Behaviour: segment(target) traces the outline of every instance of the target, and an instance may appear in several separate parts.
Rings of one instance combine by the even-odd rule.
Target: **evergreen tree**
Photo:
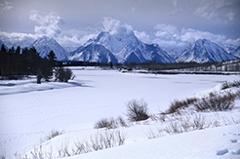
[[[15,53],[18,54],[20,54],[21,53],[21,49],[19,45],[16,49]]]
[[[15,53],[15,48],[13,47],[11,47],[8,52],[11,53]]]
[[[47,57],[49,58],[42,59],[40,71],[41,73],[41,77],[45,79],[47,81],[49,81],[50,77],[51,79],[53,75],[53,70],[55,65],[56,57],[54,52],[52,51],[50,51]]]
[[[42,59],[39,55],[34,47],[30,48],[26,48],[20,49],[22,48],[18,46],[16,49],[13,47],[9,49],[6,49],[5,45],[1,45],[0,56],[0,76],[7,79],[12,79],[12,78],[16,79],[22,76],[27,75],[37,75],[37,83],[41,83],[41,79],[44,78],[47,82],[53,75],[53,69],[55,65],[56,56],[55,55],[53,51],[50,52],[48,58]]]
[[[48,57],[49,61],[53,64],[53,67],[55,63],[57,58],[56,57],[55,53],[51,50],[48,55]]]
[[[1,47],[1,52],[5,52],[6,53],[7,52],[6,48],[4,44],[2,44]]]

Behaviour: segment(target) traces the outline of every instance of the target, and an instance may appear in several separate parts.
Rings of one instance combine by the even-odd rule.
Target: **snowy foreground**
[[[219,128],[215,128],[197,131],[164,137],[159,138],[155,139],[132,143],[121,146],[115,148],[98,151],[91,153],[82,154],[81,156],[71,157],[71,159],[94,159],[98,158],[111,159],[115,158],[122,159],[155,159],[159,158],[170,159],[207,159],[221,158],[230,159],[239,159],[240,153],[240,124],[235,126],[227,126]]]
[[[41,152],[47,154],[51,154],[53,158],[59,157],[59,152],[67,148],[70,154],[75,148],[77,143],[89,142],[97,135],[109,132],[120,132],[125,140],[123,145],[97,151],[93,152],[83,153],[69,157],[74,159],[83,158],[102,158],[106,159],[115,158],[128,159],[163,158],[167,159],[192,158],[206,159],[221,158],[240,158],[240,102],[236,101],[234,110],[222,112],[187,113],[177,116],[168,116],[165,120],[153,119],[136,123],[128,123],[128,127],[122,127],[112,130],[98,129],[94,129],[94,124],[99,120],[103,118],[117,117],[121,116],[126,120],[126,103],[133,99],[142,99],[148,103],[149,111],[153,114],[158,114],[166,110],[174,99],[183,99],[187,97],[199,97],[213,91],[218,91],[221,84],[225,81],[239,80],[239,76],[231,75],[227,76],[223,75],[160,75],[129,73],[123,73],[111,70],[102,70],[94,68],[73,68],[76,78],[68,84],[52,82],[36,85],[34,79],[15,81],[0,81],[0,155],[8,156],[6,158],[17,158],[26,154],[31,157],[31,152]],[[163,130],[174,122],[184,121],[193,121],[200,118],[207,126],[202,130],[188,130],[188,132],[174,133],[167,133]],[[62,134],[49,140],[46,138],[52,130],[58,130]]]

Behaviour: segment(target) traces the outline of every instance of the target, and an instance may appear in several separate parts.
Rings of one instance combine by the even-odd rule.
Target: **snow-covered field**
[[[75,142],[79,141],[106,130],[97,130],[93,128],[95,123],[102,118],[117,117],[121,115],[125,119],[127,102],[133,99],[142,99],[148,103],[149,111],[153,114],[161,112],[166,110],[174,99],[183,99],[187,97],[200,96],[212,91],[218,90],[220,85],[225,81],[239,80],[239,76],[233,75],[160,75],[129,73],[122,73],[115,70],[102,70],[95,68],[87,68],[83,69],[79,67],[73,69],[76,78],[68,84],[52,82],[39,85],[35,84],[34,79],[15,81],[0,81],[0,153],[4,153],[9,158],[13,158],[14,154],[23,154],[42,144],[44,151],[53,151],[59,147],[71,145]],[[81,158],[120,158],[124,159],[129,158],[159,158],[160,155],[165,158],[239,158],[237,146],[240,147],[240,125],[239,127],[240,115],[239,102],[236,102],[236,108],[228,112],[204,113],[200,114],[205,117],[211,122],[218,121],[220,127],[191,132],[175,135],[156,135],[153,140],[148,139],[153,132],[155,135],[157,129],[161,127],[161,122],[155,121],[151,121],[136,123],[127,128],[118,128],[126,137],[126,143],[121,146],[85,154],[80,154]],[[63,131],[63,134],[47,141],[46,136],[53,130]],[[221,150],[227,153],[219,156],[218,154]]]
[[[240,126],[228,126],[219,128],[215,128],[203,130],[174,135],[164,137],[151,140],[146,140],[125,145],[111,149],[107,149],[90,153],[83,154],[80,156],[75,157],[71,157],[71,159],[94,159],[98,158],[111,159],[115,158],[120,159],[156,159],[160,158],[169,159],[213,159],[217,158],[226,159],[239,159],[240,153],[240,136],[239,132]]]

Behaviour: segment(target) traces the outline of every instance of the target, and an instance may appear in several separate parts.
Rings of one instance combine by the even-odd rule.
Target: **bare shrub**
[[[128,125],[124,119],[120,116],[117,118],[118,124],[122,127],[128,127]]]
[[[35,148],[34,149],[34,150],[29,153],[32,155],[32,159],[44,159],[44,154],[42,150],[42,146],[41,145],[39,149]]]
[[[66,146],[58,151],[58,157],[67,157],[81,154],[91,152],[109,148],[117,146],[123,145],[125,141],[125,136],[119,131],[106,131],[105,133],[97,134],[91,137],[89,141],[80,142],[76,142],[72,148],[73,149],[71,149],[67,147]]]
[[[90,142],[91,148],[94,150],[92,151],[96,151],[109,148],[116,146],[119,146],[124,144],[125,140],[125,138],[120,131],[115,131],[117,132],[106,132],[103,134],[99,134],[95,136],[92,138],[91,139],[91,144]]]
[[[191,118],[183,118],[179,120],[174,122],[170,122],[168,126],[166,126],[163,130],[168,133],[171,134],[181,133],[191,131],[204,129],[210,127],[211,123],[208,123],[205,118],[201,115],[195,115]]]
[[[168,117],[168,114],[164,112],[160,112],[162,113],[154,114],[153,114],[150,116],[151,120],[156,121],[166,122]]]
[[[191,123],[191,126],[193,130],[199,130],[204,129],[209,127],[210,125],[211,124],[207,123],[206,119],[201,115],[195,115]]]
[[[162,113],[163,115],[166,114],[178,113],[185,108],[192,106],[194,106],[195,107],[197,111],[204,111],[208,110],[213,111],[221,111],[231,109],[234,105],[235,100],[236,98],[240,98],[240,91],[238,91],[235,93],[227,92],[222,95],[218,93],[214,92],[210,93],[208,96],[200,98],[195,98],[195,97],[182,100],[176,100],[173,102],[171,104],[168,110],[164,113]],[[235,81],[233,85],[237,85],[236,83],[240,82],[240,81]]]
[[[172,121],[170,122],[164,127],[159,128],[157,131],[152,131],[151,129],[147,135],[148,139],[151,139],[161,137],[167,134],[177,134],[192,131],[205,129],[211,127],[209,126],[216,127],[220,125],[216,125],[216,121],[212,122],[207,122],[203,115],[197,114],[190,117],[186,117],[177,119],[176,121]]]
[[[53,159],[53,155],[52,151],[48,152],[43,152],[42,147],[42,145],[38,146],[40,147],[33,147],[35,148],[31,151],[30,152],[29,154],[25,154],[25,155],[21,157],[21,155],[17,157],[20,159],[20,158],[23,159]]]
[[[65,144],[65,147],[59,150],[58,153],[58,157],[62,158],[67,157],[73,156],[72,155],[72,154],[69,150],[67,146]]]
[[[240,87],[240,81],[235,81],[231,82],[224,82],[221,89],[223,90],[226,89],[234,87]]]
[[[148,112],[147,103],[146,103],[143,101],[131,100],[133,101],[130,101],[127,105],[128,110],[127,111],[127,115],[129,120],[132,121],[138,121],[145,120],[149,118]]]
[[[169,108],[166,112],[166,114],[176,113],[179,112],[180,109],[184,109],[184,108],[188,107],[193,104],[197,101],[197,98],[193,97],[192,98],[188,98],[183,100],[176,100],[173,102],[171,104]]]
[[[150,130],[147,135],[148,139],[153,139],[158,138],[163,136],[163,131],[165,130],[160,129],[156,131]]]
[[[176,133],[180,133],[185,132],[183,130],[183,126],[182,128],[181,123],[175,122],[171,122],[165,129],[166,132],[170,134]]]
[[[95,124],[94,128],[98,129],[101,128],[113,129],[121,126],[122,127],[126,127],[128,126],[126,122],[122,117],[119,117],[116,119],[113,118],[107,119],[106,118],[99,121]]]
[[[209,124],[204,117],[204,116],[198,114],[196,115],[195,115],[191,118],[183,118],[180,123],[180,125],[183,129],[184,132],[196,130],[199,130],[207,128],[210,126],[210,122]]]
[[[63,131],[54,130],[53,129],[47,137],[46,136],[47,140],[49,140],[63,134]]]
[[[232,108],[234,105],[235,100],[236,96],[237,95],[229,92],[227,94],[221,95],[217,93],[211,93],[206,97],[204,97],[198,100],[194,105],[198,112],[199,111],[208,111],[206,110],[213,111],[220,111],[232,109]]]
[[[102,119],[95,124],[94,128],[98,128],[96,129],[102,128],[106,128],[111,129],[119,127],[117,125],[117,123],[113,118],[109,119],[105,119],[107,118],[103,119]]]
[[[73,71],[72,73],[71,69],[60,67],[58,68],[56,68],[55,73],[55,80],[61,82],[68,82],[69,80],[74,78]]]
[[[88,142],[76,142],[75,145],[75,149],[73,149],[73,154],[76,155],[80,154],[85,153],[91,152],[91,149]]]
[[[42,146],[36,147],[31,151],[27,154],[26,153],[23,157],[19,157],[19,159],[46,159],[63,158],[77,155],[90,152],[96,151],[113,147],[123,145],[125,142],[125,136],[119,131],[111,131],[107,130],[109,131],[105,131],[105,133],[96,134],[93,136],[88,140],[81,142],[77,142],[73,145],[72,146],[64,145],[64,147],[58,150],[57,151],[56,153],[44,151],[42,150]]]

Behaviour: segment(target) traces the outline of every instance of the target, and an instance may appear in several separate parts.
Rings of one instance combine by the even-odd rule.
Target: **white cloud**
[[[238,46],[240,45],[240,39],[232,39],[227,37],[223,35],[215,34],[206,31],[202,31],[190,28],[182,28],[180,29],[174,26],[170,25],[163,24],[159,24],[154,27],[155,31],[155,35],[153,38],[153,42],[159,43],[158,44],[162,47],[166,47],[164,48],[171,47],[182,46],[195,41],[199,39],[208,39],[219,44],[224,46],[225,45],[232,44]]]
[[[55,37],[61,33],[60,23],[61,24],[62,24],[62,20],[59,16],[52,12],[51,12],[47,14],[42,14],[36,11],[32,11],[30,16],[29,19],[37,24],[34,27],[34,31],[36,34],[49,36],[50,37]]]
[[[177,27],[171,25],[163,24],[158,24],[153,28],[156,30],[157,30],[155,34],[156,37],[161,37],[162,39],[162,37],[166,39],[170,39],[169,40],[178,38],[179,31]]]
[[[103,28],[99,30],[101,31],[105,31],[110,33],[111,34],[121,33],[120,34],[123,32],[133,32],[136,36],[138,38],[144,42],[147,43],[151,43],[152,41],[150,35],[143,31],[134,30],[132,26],[128,24],[124,23],[119,20],[115,19],[111,17],[104,17],[103,20],[102,24]]]
[[[14,32],[10,33],[6,32],[0,32],[1,41],[2,39],[8,47],[10,47],[14,45],[14,46],[18,46],[27,47],[32,44],[32,42],[37,38],[39,37],[34,34],[28,33],[18,33]]]
[[[193,42],[199,39],[208,39],[221,45],[232,44],[238,46],[240,45],[240,38],[236,39],[232,39],[227,37],[223,35],[214,34],[206,31],[202,31],[190,28],[178,28],[174,26],[165,24],[159,24],[154,27],[153,33],[151,32],[148,33],[143,31],[134,30],[133,27],[127,24],[123,23],[118,20],[108,17],[103,19],[102,25],[97,28],[90,30],[78,30],[80,29],[62,30],[60,27],[61,21],[61,17],[60,17],[53,13],[45,14],[40,14],[37,12],[31,13],[30,19],[36,23],[36,26],[34,26],[34,33],[14,33],[0,32],[0,36],[10,39],[14,42],[19,42],[26,40],[30,42],[42,36],[49,36],[55,38],[58,42],[64,46],[72,46],[76,47],[81,45],[87,41],[87,40],[95,38],[100,31],[107,31],[113,34],[118,33],[122,31],[129,31],[134,32],[137,37],[141,40],[146,43],[158,43],[162,48],[180,47]]]
[[[117,32],[117,31],[120,26],[120,21],[112,18],[110,17],[105,17],[103,20],[102,24],[103,26],[103,31],[109,32],[113,32],[113,33]]]
[[[12,45],[12,43],[22,45],[20,44],[25,44],[22,46],[26,47],[31,44],[34,40],[43,36],[46,36],[51,37],[58,41],[59,43],[65,47],[77,47],[81,45],[90,39],[96,37],[96,32],[92,31],[82,31],[74,29],[66,30],[62,30],[61,28],[61,24],[63,24],[62,19],[62,18],[54,13],[51,12],[46,14],[40,13],[36,11],[31,11],[29,18],[33,23],[34,21],[34,32],[32,33],[20,33],[12,32],[12,33],[0,31],[0,36],[2,40],[7,41],[9,45]]]
[[[61,17],[51,12],[47,14],[42,14],[36,11],[32,11],[30,16],[29,17],[30,20],[35,23],[34,29],[34,33],[21,33],[11,32],[13,33],[4,32],[0,31],[0,38],[4,40],[10,42],[9,45],[11,45],[11,43],[19,44],[24,44],[23,46],[25,47],[30,44],[39,37],[46,36],[55,38],[59,43],[66,46],[67,45],[72,45],[79,46],[86,40],[86,36],[91,37],[91,34],[83,33],[84,32],[79,32],[75,30],[63,31],[60,26],[62,24],[62,20]]]
[[[137,38],[146,43],[151,43],[152,42],[150,36],[150,35],[143,31],[140,31],[134,30],[134,34],[135,34]]]
[[[61,27],[62,23],[63,25],[63,21],[61,17],[52,12],[51,12],[47,14],[43,14],[36,11],[32,11],[30,16],[29,19],[37,24],[34,27],[34,34],[38,36],[46,36],[55,38],[58,42],[64,46],[75,46],[73,47],[79,46],[85,42],[89,39],[94,37],[96,35],[95,34],[83,31],[80,31],[75,29],[67,30],[62,30]]]
[[[18,33],[14,32],[10,33],[6,32],[0,32],[0,36],[2,36],[12,38],[18,40],[23,40],[27,37],[31,38],[35,38],[36,36],[34,34],[26,33]]]
[[[3,11],[7,11],[13,9],[13,7],[12,3],[6,0],[2,0],[0,3],[0,10]]]
[[[103,28],[102,30],[110,33],[111,34],[120,33],[118,32],[125,31],[131,31],[133,30],[131,26],[127,24],[123,23],[118,20],[111,17],[104,17],[103,19],[102,26],[103,24]]]
[[[98,34],[84,31],[80,31],[73,29],[71,29],[73,30],[63,31],[61,35],[56,38],[57,41],[64,46],[67,46],[76,47],[81,45],[88,41],[90,39],[92,39],[96,37],[97,35]]]
[[[227,37],[223,35],[215,34],[205,31],[196,30],[194,29],[189,28],[187,29],[182,29],[181,32],[181,40],[184,41],[190,42],[192,41],[196,41],[198,39],[208,39],[222,45],[227,44],[229,44],[240,45],[240,39],[232,39]]]
[[[184,42],[182,41],[181,40],[181,34],[180,30],[176,27],[171,25],[163,24],[159,24],[155,26],[154,27],[155,31],[156,29],[155,36],[154,35],[153,40],[154,42],[159,44],[162,47],[168,48],[169,47],[175,47],[182,46]]]

